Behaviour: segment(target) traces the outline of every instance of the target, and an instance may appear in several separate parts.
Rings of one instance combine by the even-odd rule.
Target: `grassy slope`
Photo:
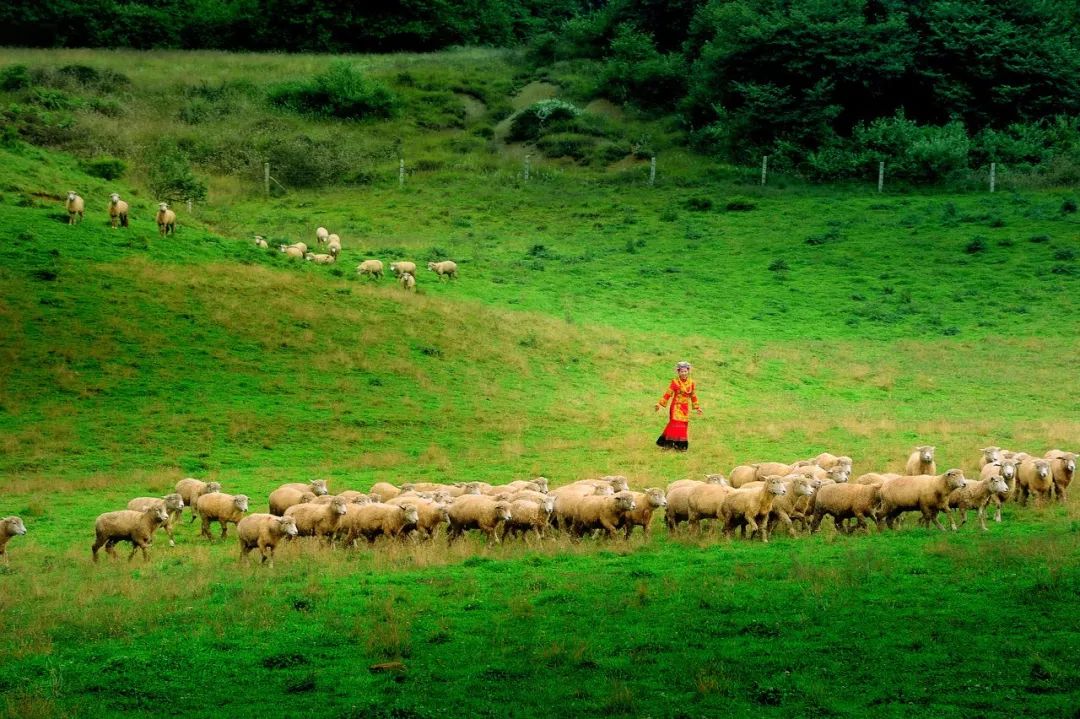
[[[0,599],[0,711],[11,716],[159,714],[164,704],[195,715],[335,716],[536,715],[827,715],[1067,715],[1076,705],[1078,634],[1072,603],[1079,586],[1076,506],[1010,511],[987,537],[971,531],[945,537],[910,526],[895,536],[778,540],[768,547],[657,538],[623,547],[554,545],[539,551],[470,545],[327,555],[311,548],[291,548],[272,572],[237,567],[232,543],[206,546],[185,526],[174,551],[158,546],[152,564],[90,567],[86,556],[93,517],[135,495],[164,492],[181,475],[210,476],[261,502],[276,483],[318,475],[361,490],[378,480],[515,478],[541,472],[555,481],[619,471],[641,487],[760,458],[794,459],[826,448],[853,454],[860,469],[895,468],[913,443],[936,442],[943,464],[973,468],[976,448],[991,442],[1033,449],[1074,445],[1080,431],[1071,394],[1077,324],[1075,275],[1052,273],[1079,244],[1075,216],[1061,215],[1059,194],[867,198],[854,194],[797,191],[755,194],[753,212],[691,212],[686,196],[708,196],[721,208],[733,189],[586,183],[557,172],[525,187],[473,177],[415,178],[404,192],[385,188],[213,205],[186,216],[176,239],[157,239],[148,200],[137,199],[131,231],[109,231],[96,201],[84,226],[66,228],[59,198],[69,186],[100,199],[110,188],[85,176],[64,156],[24,149],[0,151],[0,314],[8,330],[0,334],[0,515],[21,514],[31,534],[12,541]],[[660,456],[649,445],[663,421],[649,411],[676,357],[694,359],[708,416],[694,422],[692,454]],[[354,279],[350,267],[363,256],[426,258],[443,253],[461,259],[462,280],[450,286],[423,274],[417,297]],[[247,244],[250,233],[299,238],[318,222],[343,231],[347,261],[339,268],[292,266]],[[368,673],[369,663],[403,658],[405,677]],[[969,256],[963,249],[976,235],[986,238],[987,251]],[[791,266],[781,277],[765,268],[777,258]],[[833,231],[821,246],[803,241]]]

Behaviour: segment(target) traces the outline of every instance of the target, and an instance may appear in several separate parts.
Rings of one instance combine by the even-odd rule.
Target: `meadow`
[[[1043,508],[1006,506],[1004,523],[941,534],[908,522],[897,533],[776,538],[770,544],[668,535],[657,521],[651,541],[550,541],[543,546],[462,544],[325,550],[299,542],[283,549],[274,568],[240,565],[234,541],[208,543],[186,524],[172,549],[159,539],[150,562],[89,562],[94,518],[135,496],[164,494],[185,475],[217,480],[263,511],[268,493],[282,482],[328,477],[332,488],[366,489],[377,481],[505,481],[543,474],[555,485],[599,474],[625,474],[638,489],[764,459],[792,461],[826,450],[853,456],[856,471],[898,470],[914,444],[936,444],[939,466],[975,472],[979,447],[994,444],[1036,452],[1076,448],[1080,419],[1074,391],[1080,234],[1075,188],[1005,188],[997,193],[806,186],[791,179],[760,189],[737,168],[715,167],[672,144],[668,168],[651,188],[640,160],[604,167],[540,160],[528,183],[520,176],[520,147],[472,153],[453,149],[467,127],[435,131],[412,125],[403,139],[436,159],[398,186],[393,155],[369,164],[375,180],[261,195],[258,176],[209,168],[210,197],[180,214],[178,235],[160,239],[138,161],[120,181],[87,175],[78,143],[50,150],[8,139],[0,153],[0,516],[20,515],[29,534],[12,540],[0,580],[0,715],[9,717],[207,715],[279,717],[590,716],[1078,716],[1080,513],[1076,500]],[[263,72],[301,74],[318,66],[315,56],[236,56],[3,50],[0,61],[126,68],[133,98],[169,96],[190,77],[256,82]],[[389,74],[472,74],[498,105],[535,80],[481,52],[362,60]],[[679,358],[691,360],[706,416],[692,420],[690,453],[661,453],[652,445],[665,420],[652,409]],[[354,274],[365,257],[458,260],[461,279],[445,283],[422,271],[416,295]],[[343,236],[342,262],[330,268],[254,248],[251,235],[310,243],[319,224]],[[178,125],[134,99],[125,142]],[[390,125],[310,123],[311,135],[338,133],[393,144]],[[110,230],[103,205],[116,188],[134,205],[130,229]],[[205,131],[213,142],[268,116],[230,112]],[[87,219],[69,228],[61,199],[72,188],[87,198]],[[277,117],[286,136],[307,121]]]

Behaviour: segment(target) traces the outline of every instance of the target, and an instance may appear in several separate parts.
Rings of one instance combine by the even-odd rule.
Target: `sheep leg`
[[[940,531],[945,531],[945,527],[941,523],[938,517],[939,512],[938,508],[932,507],[923,508],[923,514],[927,524],[926,525],[928,529],[931,521]],[[956,529],[954,525],[953,529]]]
[[[977,514],[980,525],[981,531],[988,531],[987,528],[985,518],[985,504],[982,504],[977,507]]]
[[[201,530],[200,534],[208,539],[212,541],[212,536],[209,530],[210,528],[210,519],[205,516],[201,516]]]
[[[219,521],[221,527],[221,531],[220,538],[225,540],[227,534],[228,521],[223,519]]]
[[[95,563],[98,561],[98,551],[105,543],[100,540],[98,537],[92,546],[92,558]]]

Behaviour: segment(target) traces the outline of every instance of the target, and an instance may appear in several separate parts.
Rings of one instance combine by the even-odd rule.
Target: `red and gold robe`
[[[677,377],[670,384],[668,389],[659,401],[660,406],[667,407],[670,400],[669,421],[660,439],[672,443],[685,445],[688,440],[687,432],[691,409],[695,410],[699,409],[699,403],[696,394],[695,382],[688,377],[685,381]]]

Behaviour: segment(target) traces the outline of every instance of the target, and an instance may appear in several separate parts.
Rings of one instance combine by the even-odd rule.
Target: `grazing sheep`
[[[1007,496],[1009,489],[1008,484],[1002,476],[991,476],[978,480],[966,480],[964,487],[953,490],[949,496],[950,514],[954,515],[958,512],[961,517],[960,527],[967,523],[967,509],[975,507],[982,531],[987,531],[985,519],[985,508],[992,499],[997,503],[996,521],[1000,522],[1001,497]],[[955,525],[955,516],[952,521]]]
[[[697,534],[701,533],[701,519],[720,520],[724,500],[734,489],[724,484],[712,484],[703,482],[690,487],[686,494],[687,519],[689,528]],[[669,493],[669,511],[672,504],[680,504],[682,493],[677,489]],[[669,521],[677,521],[673,516]]]
[[[981,455],[979,462],[980,471],[985,465],[1001,461],[1003,458],[1001,454],[1001,448],[996,446],[991,446],[980,449]]]
[[[606,531],[609,537],[614,537],[617,528],[629,520],[629,516],[637,506],[633,493],[628,491],[620,491],[611,495],[588,495],[581,498],[575,507],[571,532],[580,537],[587,533],[602,529]]]
[[[429,270],[434,271],[440,278],[457,279],[457,266],[455,262],[447,260],[439,262],[429,262],[427,266]]]
[[[847,456],[837,456],[827,452],[823,452],[810,461],[815,465],[827,470],[837,466],[846,467],[849,476],[853,466],[853,462],[851,458]]]
[[[327,244],[336,244],[340,246],[341,242],[340,237],[334,233],[330,233],[327,237]]]
[[[282,487],[273,491],[269,496],[268,500],[270,513],[277,516],[284,516],[287,510],[294,506],[306,503],[312,502],[319,496],[326,496],[324,495],[317,495],[310,491],[310,489],[304,490],[298,489],[294,487]]]
[[[545,496],[543,501],[537,502],[526,499],[521,499],[509,502],[510,517],[506,522],[504,534],[508,533],[514,536],[523,535],[528,544],[528,532],[532,532],[538,541],[542,542],[545,533],[550,524],[550,520],[555,502],[554,498]]]
[[[752,538],[754,533],[759,531],[763,542],[768,542],[767,521],[775,499],[786,494],[787,489],[782,477],[774,475],[767,478],[763,486],[733,489],[724,499],[718,519],[723,522],[725,537],[730,540],[734,527],[741,526],[745,536],[747,527],[750,530],[748,536]]]
[[[802,528],[806,527],[805,515],[803,508],[814,495],[816,490],[815,484],[821,481],[809,477],[798,475],[790,475],[782,478],[784,482],[786,493],[775,497],[769,514],[766,518],[765,531],[768,535],[777,522],[784,522],[791,537],[797,536],[793,524],[793,520],[799,521]]]
[[[1041,506],[1048,497],[1054,485],[1054,479],[1050,461],[1043,459],[1027,459],[1018,466],[1017,481],[1015,487],[1018,502],[1022,505],[1026,505],[1029,495],[1035,495],[1035,506]]]
[[[1053,478],[1053,488],[1059,502],[1067,502],[1067,490],[1073,479],[1075,471],[1077,454],[1060,450],[1051,450],[1046,453],[1045,458],[1050,461]]]
[[[832,515],[837,532],[851,533],[856,527],[869,531],[866,521],[867,516],[877,524],[877,508],[879,501],[881,488],[881,484],[855,483],[834,484],[822,485],[817,491],[813,504],[813,515],[810,528],[811,533],[817,532],[824,515]],[[856,520],[856,525],[845,530],[844,521],[852,518]]]
[[[635,509],[625,515],[619,528],[625,528],[625,538],[629,540],[635,526],[641,526],[646,540],[651,536],[651,524],[653,515],[656,510],[667,506],[667,499],[664,491],[658,488],[649,488],[642,492],[631,491],[630,493],[634,499]]]
[[[934,457],[935,447],[926,445],[917,447],[909,456],[906,463],[905,476],[931,475],[936,475],[936,465]]]
[[[274,551],[278,543],[284,538],[291,538],[297,536],[298,530],[294,519],[289,516],[281,517],[263,513],[256,513],[244,517],[237,525],[237,533],[240,545],[240,561],[244,560],[252,549],[258,548],[263,563],[269,561],[272,567]]]
[[[394,485],[384,482],[378,482],[371,487],[369,492],[371,496],[376,497],[378,501],[385,502],[401,494],[402,490]]]
[[[128,203],[120,199],[119,193],[112,193],[110,197],[110,202],[108,207],[108,211],[110,219],[110,226],[115,229],[118,225],[125,228],[129,227],[129,207]]]
[[[144,561],[149,559],[147,548],[153,543],[153,534],[160,525],[168,521],[168,515],[163,507],[151,506],[141,511],[123,510],[104,513],[98,516],[95,522],[96,539],[92,547],[92,560],[97,563],[97,552],[103,545],[110,556],[116,557],[114,546],[122,540],[132,543],[132,550],[129,556],[129,561],[133,558],[137,550],[142,550]]]
[[[478,529],[486,534],[489,542],[500,543],[499,530],[511,517],[509,503],[497,501],[487,495],[464,495],[457,498],[450,506],[448,511],[449,519],[448,543],[451,543],[469,529]]]
[[[390,499],[385,503],[404,507],[413,506],[417,511],[417,520],[414,526],[415,532],[421,539],[433,539],[441,525],[449,522],[447,505],[432,499],[416,496],[403,495]]]
[[[283,516],[292,517],[295,522],[298,536],[311,536],[329,539],[337,530],[340,520],[346,513],[347,502],[338,497],[333,497],[329,503],[325,504],[306,503],[294,505],[286,509]]]
[[[168,519],[163,525],[169,539],[169,547],[175,547],[173,527],[180,517],[185,504],[180,494],[176,493],[171,493],[161,498],[151,497],[141,497],[130,500],[127,507],[129,510],[142,511],[151,506],[157,506],[162,508],[166,511]]]
[[[321,265],[334,264],[336,261],[336,256],[331,254],[317,254],[309,252],[305,254],[306,261],[314,262]]]
[[[374,279],[380,279],[383,274],[383,262],[376,259],[369,259],[360,263],[356,269],[359,276],[368,276]]]
[[[340,521],[340,531],[345,535],[347,544],[352,545],[361,535],[372,545],[380,535],[395,539],[404,538],[410,529],[417,524],[419,517],[418,511],[415,505],[402,506],[379,503],[372,503],[363,505],[347,505],[347,511]]]
[[[328,484],[328,480],[324,479],[314,479],[307,482],[301,482],[287,483],[279,486],[279,489],[289,488],[304,491],[311,492],[318,496],[329,494]]]
[[[298,247],[284,245],[280,245],[280,251],[286,255],[289,259],[300,260],[305,259],[305,252]]]
[[[11,537],[25,535],[27,531],[22,519],[17,516],[8,516],[0,520],[0,558],[4,558],[5,561],[9,561],[6,551],[6,546]]]
[[[83,198],[74,191],[69,191],[67,195],[66,208],[69,215],[68,225],[74,225],[84,218],[84,208],[85,204]]]
[[[189,507],[191,512],[191,517],[190,521],[193,522],[197,516],[196,501],[199,497],[205,494],[221,491],[221,486],[219,482],[213,481],[208,483],[192,478],[184,478],[176,483],[174,489],[181,497],[185,505]]]
[[[416,274],[416,265],[414,262],[404,261],[398,261],[400,262],[391,263],[390,268],[395,275],[400,278],[401,275],[406,273],[414,275]]]
[[[161,202],[157,213],[156,214],[155,220],[159,228],[159,234],[163,237],[169,234],[175,234],[176,224],[176,214],[173,210],[169,209],[167,202]]]
[[[725,477],[721,474],[706,475],[706,481],[686,479],[675,481],[668,485],[666,492],[665,522],[670,533],[676,532],[680,523],[689,521],[689,497],[695,487],[704,484],[718,484],[730,487]]]
[[[937,518],[939,512],[948,512],[948,498],[953,490],[964,486],[965,479],[961,469],[951,469],[940,475],[909,475],[886,481],[880,486],[880,502],[878,523],[880,528],[882,519],[890,529],[894,529],[896,518],[906,511],[920,511],[927,525],[932,521],[941,531],[945,529]],[[954,523],[952,529],[957,529]]]
[[[409,273],[402,273],[399,278],[399,285],[406,291],[416,291],[416,280],[413,274]]]
[[[333,240],[328,243],[327,252],[336,258],[339,256],[341,251],[341,247],[340,240]]]
[[[317,244],[324,244],[328,242],[329,233],[326,228],[321,226],[316,229],[316,238]]]
[[[217,521],[221,527],[221,538],[224,539],[227,535],[227,527],[229,523],[237,524],[248,510],[249,500],[247,496],[242,494],[233,495],[217,492],[201,495],[197,501],[197,508],[202,521],[201,535],[213,540],[210,531],[210,523]]]
[[[261,249],[268,249],[268,244],[265,238],[256,234],[254,237],[254,242],[255,246]]]

